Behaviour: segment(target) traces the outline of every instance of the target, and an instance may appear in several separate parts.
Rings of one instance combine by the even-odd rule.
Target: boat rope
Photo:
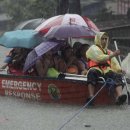
[[[100,92],[107,84],[113,84],[113,80],[109,78],[105,81],[106,80],[102,77],[98,77],[103,81],[103,85],[101,87],[93,97],[81,108],[69,119],[56,130],[60,130],[66,125],[74,118],[78,115],[88,106],[91,101],[92,103],[92,101]]]
[[[106,88],[108,88],[109,92],[108,92],[110,96],[113,92],[114,94],[114,88],[115,90],[116,83],[112,78],[108,78],[107,81]]]

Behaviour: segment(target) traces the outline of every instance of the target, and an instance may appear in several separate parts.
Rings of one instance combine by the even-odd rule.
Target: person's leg
[[[125,93],[124,95],[123,92],[122,94],[123,88],[122,76],[111,71],[109,72],[105,75],[107,79],[108,78],[114,79],[113,80],[115,83],[115,88],[116,100],[116,104],[119,105],[123,104],[126,100],[127,97]]]
[[[88,83],[87,87],[88,87],[89,96],[87,100],[88,103],[92,98],[93,98],[95,90],[95,88],[97,84],[99,77],[100,77],[103,75],[100,73],[101,72],[95,69],[91,69],[88,73],[87,77],[88,79],[87,83]],[[94,101],[93,101],[89,103],[91,104],[89,105],[93,105]]]
[[[116,96],[116,103],[117,105],[121,105],[125,103],[127,98],[127,95],[122,93],[122,86],[118,86],[115,88]]]
[[[116,96],[117,97],[118,97],[122,95],[122,86],[118,86],[115,88]]]
[[[92,84],[88,84],[89,97],[93,97],[94,95],[94,86]]]

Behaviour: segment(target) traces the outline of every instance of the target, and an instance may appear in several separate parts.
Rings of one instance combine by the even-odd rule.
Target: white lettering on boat
[[[29,99],[38,100],[42,100],[40,98],[40,96],[41,98],[40,93],[26,92],[17,92],[13,90],[5,90],[5,95],[8,96],[13,96],[25,99]]]
[[[38,82],[34,82],[22,81],[8,80],[2,80],[2,88],[6,89],[21,90],[31,90],[38,91],[36,90],[41,91],[41,89],[42,83]]]

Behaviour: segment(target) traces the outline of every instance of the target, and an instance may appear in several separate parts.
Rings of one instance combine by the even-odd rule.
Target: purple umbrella
[[[36,60],[37,60],[44,54],[50,50],[55,47],[59,44],[61,43],[49,41],[45,41],[47,42],[43,42],[32,50],[28,55],[25,62],[23,70],[25,72],[26,71],[35,64]]]
[[[59,44],[58,42],[46,41],[48,42],[44,42],[39,45],[33,49],[35,50],[37,55],[40,56],[41,56],[53,48]]]
[[[96,34],[97,33],[93,30],[89,28],[79,25],[70,24],[68,25],[60,25],[52,27],[44,37],[49,38],[47,39],[52,38],[58,38],[56,39],[61,38],[61,39],[64,38],[69,38],[73,37],[75,38],[86,37],[90,38],[95,36]]]
[[[23,72],[27,71],[30,67],[34,65],[36,60],[39,58],[36,53],[35,50],[32,50],[28,55],[25,61],[25,63],[23,68]]]

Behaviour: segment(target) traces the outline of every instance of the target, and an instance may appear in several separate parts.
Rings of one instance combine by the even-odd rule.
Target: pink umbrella
[[[59,25],[74,24],[82,26],[84,26],[93,30],[98,31],[99,31],[99,30],[95,24],[88,18],[87,17],[83,17],[77,14],[67,14],[63,15],[60,15],[52,17],[48,19],[37,27],[35,30],[43,34],[44,34],[52,27]]]

